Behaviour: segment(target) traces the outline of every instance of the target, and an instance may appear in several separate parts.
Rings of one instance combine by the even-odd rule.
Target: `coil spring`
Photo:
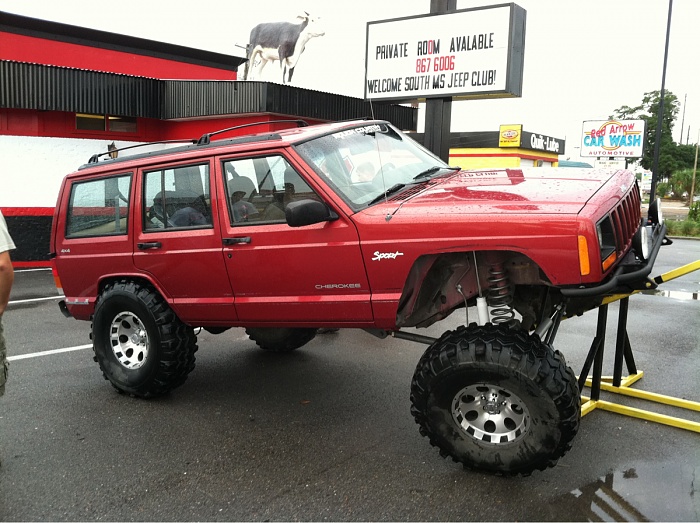
[[[487,301],[489,306],[491,307],[492,323],[496,324],[505,323],[514,319],[515,313],[512,305],[513,297],[507,272],[501,263],[490,265],[488,280],[489,284]]]

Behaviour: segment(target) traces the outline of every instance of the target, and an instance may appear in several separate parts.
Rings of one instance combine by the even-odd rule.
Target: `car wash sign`
[[[435,14],[367,23],[365,99],[403,101],[442,97],[461,99],[487,97],[520,97],[522,90],[526,11],[513,3],[455,11],[445,14]]]
[[[643,150],[645,131],[645,120],[608,120],[606,121],[583,121],[582,142],[580,156],[595,157],[624,157],[637,158],[643,156]]]

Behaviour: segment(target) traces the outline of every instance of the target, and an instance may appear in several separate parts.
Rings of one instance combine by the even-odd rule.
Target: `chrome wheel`
[[[147,332],[145,327],[137,316],[130,312],[126,311],[118,314],[111,323],[110,332],[110,342],[113,353],[121,365],[128,369],[138,369],[146,362],[149,350],[149,341]]]
[[[478,383],[464,388],[455,395],[452,404],[452,415],[457,425],[473,438],[484,443],[498,444],[514,442],[524,436],[530,428],[530,415],[524,402],[515,394],[503,388],[484,383]]]

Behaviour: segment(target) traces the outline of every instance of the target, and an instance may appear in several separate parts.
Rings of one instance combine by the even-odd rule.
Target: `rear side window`
[[[128,220],[130,204],[131,174],[74,183],[72,187],[67,214],[66,238],[117,235],[126,235],[128,230]]]
[[[211,203],[209,177],[209,164],[203,164],[169,168],[145,173],[144,182],[144,230],[149,231],[186,227],[191,228],[212,228]]]

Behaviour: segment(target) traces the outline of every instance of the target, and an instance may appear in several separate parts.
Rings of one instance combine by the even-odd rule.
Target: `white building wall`
[[[107,151],[107,146],[113,140],[12,136],[0,136],[0,207],[55,207],[62,179],[66,175],[77,170],[80,166],[86,164],[92,155]],[[158,144],[137,149],[139,153],[162,149],[167,146]],[[125,147],[136,143],[115,141],[117,147]],[[133,153],[132,151],[124,151],[121,155]]]

